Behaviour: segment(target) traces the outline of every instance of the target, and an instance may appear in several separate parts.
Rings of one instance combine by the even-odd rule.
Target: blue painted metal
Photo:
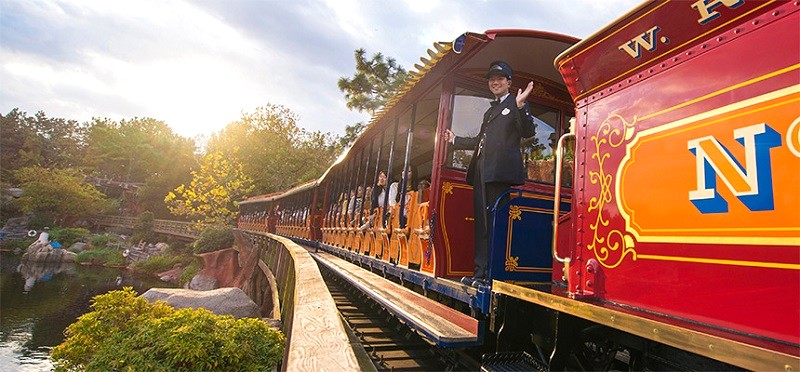
[[[494,280],[507,281],[536,282],[550,282],[552,278],[552,252],[551,254],[553,210],[554,203],[553,196],[511,190],[507,193],[512,197],[509,201],[501,205],[499,201],[494,205],[495,217],[493,221],[494,233],[492,237],[489,262],[489,277]],[[561,206],[562,213],[568,212],[570,208],[570,203],[562,201]]]

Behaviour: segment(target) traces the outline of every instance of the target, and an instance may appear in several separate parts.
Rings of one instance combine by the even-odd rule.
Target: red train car
[[[469,333],[461,338],[432,334],[424,317],[397,316],[443,347],[472,347],[486,357],[482,366],[488,370],[510,361],[532,369],[728,370],[800,370],[800,20],[799,1],[699,0],[646,2],[582,42],[566,36],[531,30],[499,30],[464,34],[453,43],[436,43],[400,94],[381,111],[355,143],[322,177],[283,193],[249,199],[241,203],[240,229],[285,235],[356,264],[474,317],[459,321]],[[495,205],[490,260],[490,285],[473,288],[454,281],[472,270],[472,191],[465,181],[465,167],[471,154],[452,149],[441,137],[447,128],[462,136],[474,135],[489,99],[483,74],[490,61],[501,57],[515,67],[514,90],[533,80],[536,87],[529,100],[538,124],[536,138],[519,144],[529,176],[525,184],[513,190],[509,202]],[[371,201],[369,189],[381,183],[381,172],[408,193],[394,205]],[[376,203],[383,209],[371,214]]]
[[[797,370],[800,340],[800,133],[800,15],[797,1],[737,1],[650,1],[560,55],[555,61],[576,104],[576,175],[571,215],[559,222],[556,258],[564,269],[552,278],[565,286],[563,291],[554,290],[534,301],[554,310],[551,300],[573,309],[573,315],[615,329],[745,368],[761,370]],[[494,289],[520,297],[542,295],[503,284]],[[622,338],[601,338],[619,343]]]

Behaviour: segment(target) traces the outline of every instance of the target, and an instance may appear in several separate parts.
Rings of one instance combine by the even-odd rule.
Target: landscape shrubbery
[[[126,260],[122,253],[119,249],[107,247],[99,248],[82,251],[76,256],[75,261],[78,263],[95,264],[97,265],[102,264],[114,266],[123,266],[126,264]]]
[[[176,264],[180,263],[185,267],[189,265],[194,261],[194,257],[182,255],[182,256],[156,255],[135,263],[131,266],[134,270],[145,273],[150,274],[166,271],[172,269]]]
[[[155,234],[153,230],[154,226],[154,214],[149,211],[145,211],[138,216],[134,225],[134,233],[130,240],[135,243],[140,241],[153,242],[155,238]]]
[[[204,230],[201,235],[193,244],[193,251],[197,254],[211,252],[223,249],[230,248],[234,242],[233,231],[231,227],[219,225],[212,225]]]
[[[119,241],[115,237],[108,235],[97,235],[90,237],[89,241],[92,247],[96,248],[100,248],[107,247],[109,243]]]
[[[73,370],[270,370],[280,362],[286,340],[281,332],[271,329],[262,320],[251,318],[235,319],[230,316],[215,315],[204,309],[174,309],[161,302],[153,304],[135,294],[129,286],[121,290],[112,291],[95,297],[91,305],[92,311],[82,316],[67,328],[65,341],[52,350],[51,357],[56,366],[56,370],[64,371]]]
[[[83,240],[88,234],[89,236],[90,231],[84,228],[55,228],[50,232],[49,237],[50,241],[56,241],[66,248],[70,247],[73,243]]]

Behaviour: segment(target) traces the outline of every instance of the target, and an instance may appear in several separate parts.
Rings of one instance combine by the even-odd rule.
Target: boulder
[[[77,253],[79,253],[87,249],[88,245],[87,243],[81,242],[76,242],[71,246],[69,247],[69,251]]]
[[[201,273],[194,276],[189,283],[188,286],[189,289],[201,291],[207,291],[217,289],[217,280],[215,277]]]
[[[154,247],[157,252],[163,253],[169,246],[167,243],[161,242],[157,242]]]
[[[260,316],[259,306],[252,301],[240,288],[223,288],[207,291],[197,291],[186,289],[162,288],[152,288],[140,296],[151,302],[160,301],[164,301],[170,306],[177,308],[203,308],[208,310],[217,315],[231,315],[235,318],[242,318],[246,317],[257,318]]]
[[[21,262],[40,262],[59,263],[74,262],[77,254],[61,248],[55,250],[48,242],[44,242],[41,240],[37,240],[31,244],[21,258]]]
[[[173,268],[167,271],[161,272],[156,274],[162,281],[174,283],[178,283],[180,279],[181,274],[183,270],[183,265],[180,263],[176,263]]]

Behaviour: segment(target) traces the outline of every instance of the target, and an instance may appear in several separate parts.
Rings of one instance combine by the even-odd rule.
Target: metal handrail
[[[558,262],[564,264],[568,264],[569,257],[559,257],[557,250],[558,234],[558,222],[560,215],[562,171],[563,161],[563,150],[565,141],[570,138],[575,138],[575,133],[566,133],[560,137],[557,145],[556,156],[555,186],[553,223],[552,254],[554,259]]]

